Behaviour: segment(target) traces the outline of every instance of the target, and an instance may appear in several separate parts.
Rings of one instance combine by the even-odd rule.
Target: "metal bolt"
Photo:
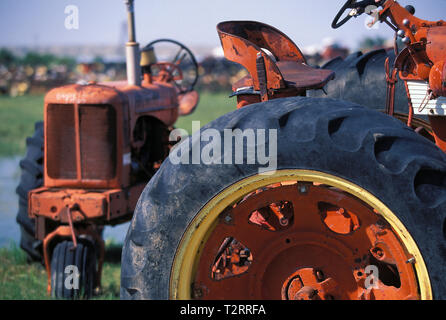
[[[415,263],[415,259],[416,258],[412,257],[410,258],[405,262],[407,263],[411,263],[411,264]]]
[[[281,218],[279,221],[280,225],[286,227],[284,226],[288,226],[289,222],[290,221],[286,218]]]
[[[409,36],[408,38],[407,36],[403,38],[402,41],[403,43],[407,45],[407,44],[411,44],[409,43],[411,42]]]
[[[398,30],[397,35],[402,38],[405,37],[405,32],[402,30]]]
[[[194,288],[193,291],[193,297],[196,299],[198,299],[202,297],[203,295],[203,290],[200,288]]]
[[[298,191],[303,194],[308,192],[308,187],[304,184],[298,184]]]
[[[241,256],[239,257],[245,258],[249,257],[250,253],[250,250],[248,249],[244,249],[242,250],[241,250],[239,255]]]
[[[232,222],[232,218],[230,214],[226,215],[224,219],[226,223],[228,223]]]
[[[404,19],[403,21],[403,25],[407,27],[410,25],[410,21],[408,19]]]
[[[378,247],[377,247],[373,249],[372,252],[376,258],[380,259],[381,258],[384,256],[384,253],[382,249]]]
[[[355,7],[354,10],[353,8],[349,14],[350,16],[354,16],[358,15],[358,11]]]
[[[318,282],[322,282],[325,278],[325,277],[322,271],[320,270],[316,270],[315,275]]]

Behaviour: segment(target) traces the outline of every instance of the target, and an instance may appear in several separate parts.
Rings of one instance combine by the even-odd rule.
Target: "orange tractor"
[[[327,68],[344,62],[338,60],[320,68],[310,67],[298,47],[284,33],[263,23],[248,21],[221,22],[217,27],[226,58],[244,66],[250,74],[233,85],[238,110],[223,116],[175,146],[140,196],[122,252],[121,299],[279,299],[292,300],[375,299],[446,299],[446,154],[446,62],[446,22],[421,20],[415,17],[413,6],[403,7],[395,0],[348,0],[334,19],[332,26],[338,28],[350,19],[366,12],[375,15],[375,22],[383,22],[392,28],[406,46],[401,51],[395,46],[396,59],[381,59],[381,81],[385,91],[381,112],[345,100],[315,97],[315,90],[333,87],[327,94],[348,94],[361,86],[366,88],[352,93],[362,99],[376,96],[374,81],[357,77],[351,82],[341,73],[339,78]],[[370,65],[377,57],[375,53],[350,57],[348,63],[360,76],[371,72]],[[408,103],[404,114],[396,113],[395,106],[404,97]],[[395,82],[403,84],[407,94],[401,97]],[[265,170],[265,157],[273,164]]]
[[[36,133],[26,141],[28,146],[26,157],[21,161],[22,173],[20,184],[17,189],[20,207],[17,219],[21,227],[21,247],[26,250],[32,259],[43,260],[48,274],[48,290],[56,298],[90,297],[100,286],[100,278],[104,255],[103,226],[121,223],[130,220],[140,194],[169,152],[171,144],[168,140],[169,133],[178,117],[192,112],[198,102],[198,94],[193,89],[198,77],[198,68],[196,60],[190,50],[176,41],[163,39],[152,42],[140,51],[135,37],[133,1],[126,1],[128,10],[129,38],[126,48],[128,82],[87,83],[67,85],[47,92],[44,103],[44,122],[36,124]]]

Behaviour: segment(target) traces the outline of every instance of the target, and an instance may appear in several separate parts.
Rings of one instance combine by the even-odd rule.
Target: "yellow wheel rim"
[[[269,175],[257,175],[246,178],[228,187],[213,198],[199,211],[187,228],[181,240],[172,265],[170,280],[170,298],[183,300],[191,298],[191,289],[197,263],[203,245],[215,226],[218,216],[223,210],[249,193],[263,187],[276,183],[286,181],[311,182],[330,185],[346,192],[358,198],[370,206],[389,223],[409,253],[415,258],[414,267],[417,277],[421,300],[432,300],[432,291],[427,269],[420,251],[411,235],[403,224],[392,211],[371,193],[347,180],[328,174],[316,171],[297,170],[278,170],[274,173]]]

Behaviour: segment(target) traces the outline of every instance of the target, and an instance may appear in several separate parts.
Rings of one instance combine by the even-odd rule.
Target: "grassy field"
[[[40,96],[28,96],[14,97],[0,96],[0,119],[1,123],[0,128],[0,156],[22,155],[25,151],[26,141],[26,137],[32,135],[34,131],[34,124],[35,122],[43,119],[43,96],[39,95]]]
[[[200,121],[202,126],[210,122],[227,113],[236,109],[236,98],[229,98],[229,93],[225,94],[221,93],[217,94],[204,93],[200,95],[200,100],[195,112],[188,116],[180,117],[176,123],[174,127],[186,129],[190,134],[191,132],[192,121]]]
[[[52,299],[46,294],[47,284],[47,277],[45,269],[40,263],[28,263],[26,259],[26,254],[19,248],[15,244],[11,244],[8,248],[0,248],[0,300],[35,300]],[[120,277],[120,258],[121,246],[113,243],[108,243],[102,277],[102,293],[94,299],[119,299]]]
[[[30,96],[13,97],[0,96],[0,156],[5,156],[20,155],[24,154],[26,145],[25,146],[26,137],[31,136],[34,131],[34,123],[43,119],[43,95],[28,95]],[[230,111],[235,110],[235,98],[230,99],[227,94],[219,94],[203,93],[200,97],[200,101],[194,113],[188,116],[179,118],[175,126],[178,128],[186,129],[190,133],[193,120],[201,120],[201,126]]]

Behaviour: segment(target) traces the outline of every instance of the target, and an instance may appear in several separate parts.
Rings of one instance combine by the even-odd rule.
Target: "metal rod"
[[[128,41],[131,42],[135,42],[136,40],[135,28],[134,9],[134,0],[125,0],[125,3],[127,7],[127,11],[128,31]]]
[[[77,246],[77,241],[74,227],[73,225],[71,207],[69,206],[66,207],[66,212],[69,225],[69,226],[71,233],[73,244],[72,250],[73,248],[74,250]]]
[[[127,7],[128,29],[128,33],[129,39],[126,45],[126,59],[127,79],[129,85],[134,85],[139,86],[141,83],[140,53],[139,49],[139,45],[136,41],[135,27],[134,10],[134,0],[124,0]]]

